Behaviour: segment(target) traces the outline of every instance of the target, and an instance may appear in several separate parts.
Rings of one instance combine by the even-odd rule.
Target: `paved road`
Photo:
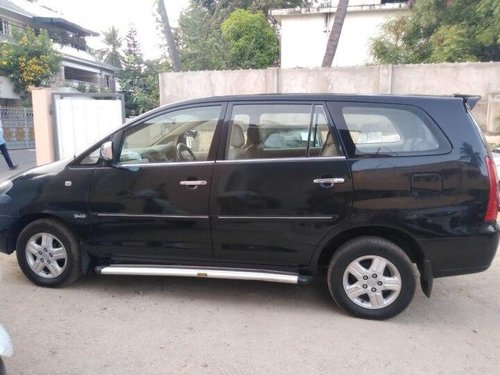
[[[419,291],[409,308],[397,317],[385,322],[366,321],[352,318],[339,311],[320,290],[313,286],[296,286],[256,282],[136,277],[92,276],[64,289],[46,289],[33,286],[20,272],[13,256],[0,255],[0,264],[4,271],[3,284],[0,289],[0,321],[10,333],[15,344],[15,356],[5,361],[11,374],[297,374],[498,374],[500,343],[500,330],[498,323],[500,316],[500,256],[497,256],[491,269],[484,273],[436,280],[433,295],[430,301]]]
[[[21,150],[9,150],[9,154],[14,164],[18,164],[18,169],[10,171],[2,155],[0,153],[0,182],[23,171],[31,168],[36,166],[36,154],[34,149],[23,149]]]

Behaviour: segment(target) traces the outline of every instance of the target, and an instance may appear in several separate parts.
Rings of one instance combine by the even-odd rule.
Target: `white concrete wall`
[[[305,67],[312,68],[321,66],[327,42],[334,20],[336,8],[312,9],[273,11],[274,16],[280,24],[281,68],[287,68]],[[380,5],[380,1],[370,0],[361,1],[357,4],[351,3],[345,19],[341,36],[337,50],[332,66],[349,66],[364,65],[373,61],[370,55],[370,40],[379,33],[380,26],[389,19],[406,13],[408,9],[397,4]],[[373,5],[365,5],[369,3]]]
[[[171,73],[161,73],[160,78],[160,103],[165,104],[188,99],[218,95],[276,93],[345,93],[372,94],[415,94],[448,95],[459,93],[482,95],[482,99],[475,108],[474,115],[482,127],[492,133],[500,133],[500,102],[495,94],[500,94],[500,62],[486,63],[435,64],[407,65],[381,65],[329,68],[303,69],[284,69],[272,68],[264,70],[218,71]]]
[[[334,18],[334,13],[317,13],[283,17],[281,23],[280,37],[281,49],[281,68],[307,67],[312,68],[321,66],[329,35]],[[352,11],[347,14],[336,54],[331,66],[350,66],[363,65],[373,61],[370,55],[370,41],[379,31],[380,26],[389,18],[402,14],[403,9],[391,9],[387,10],[359,11]]]

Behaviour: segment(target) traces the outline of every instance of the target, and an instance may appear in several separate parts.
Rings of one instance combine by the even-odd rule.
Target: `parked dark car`
[[[500,178],[500,150],[498,149],[494,149],[496,150],[492,150],[492,155],[496,168],[497,174],[497,178]]]
[[[137,118],[77,157],[32,169],[0,185],[0,248],[7,253],[16,252],[21,270],[37,285],[52,287],[70,284],[88,271],[106,275],[154,275],[257,280],[291,283],[307,283],[315,279],[326,282],[333,298],[341,308],[358,317],[384,319],[396,315],[408,306],[415,292],[417,269],[423,291],[430,297],[433,278],[484,271],[490,266],[498,246],[499,230],[496,222],[498,199],[495,166],[482,135],[468,110],[479,100],[474,97],[293,95],[214,97],[165,106]]]

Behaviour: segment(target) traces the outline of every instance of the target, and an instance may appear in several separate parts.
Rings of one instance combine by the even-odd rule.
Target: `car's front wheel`
[[[408,306],[413,297],[416,283],[414,269],[411,261],[405,252],[398,246],[392,242],[382,238],[367,236],[353,239],[347,242],[340,247],[332,258],[328,270],[327,280],[330,293],[337,304],[346,311],[357,317],[372,319],[387,319],[400,313]]]
[[[82,274],[79,250],[79,242],[71,231],[64,225],[55,220],[47,219],[40,219],[29,224],[22,230],[18,238],[16,249],[17,259],[20,267],[26,276],[34,283],[41,286],[51,287],[55,287],[69,284],[77,280]]]

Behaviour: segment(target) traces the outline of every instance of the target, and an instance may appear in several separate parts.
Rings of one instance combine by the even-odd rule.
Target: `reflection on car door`
[[[96,168],[89,199],[89,207],[95,218],[94,235],[91,245],[99,255],[112,256],[117,259],[143,261],[160,260],[190,260],[213,261],[209,216],[209,191],[218,139],[215,135],[221,125],[222,104],[212,104],[205,106],[177,109],[149,118],[126,129],[116,166]]]
[[[211,202],[212,224],[215,260],[250,264],[279,265],[298,267],[308,264],[315,248],[322,238],[348,217],[352,200],[352,181],[348,163],[337,141],[336,133],[322,103],[236,103],[229,106],[225,123],[228,133],[227,144],[219,154],[214,171]]]

